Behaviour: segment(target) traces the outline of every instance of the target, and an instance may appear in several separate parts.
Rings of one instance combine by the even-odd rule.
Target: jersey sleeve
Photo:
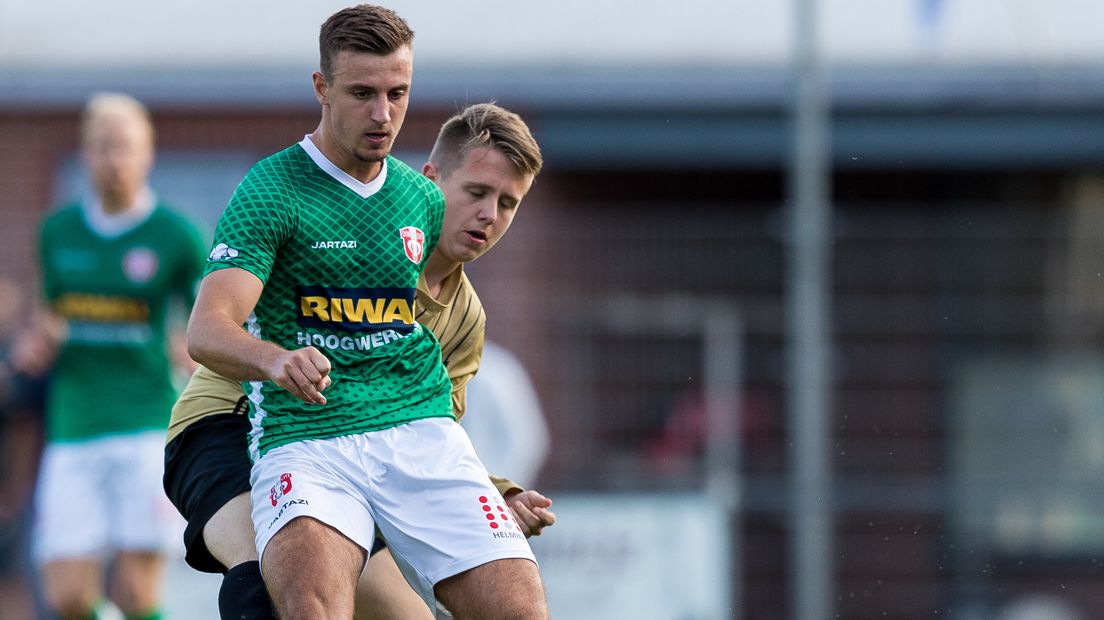
[[[185,304],[185,308],[189,309],[194,305],[199,280],[203,274],[205,257],[208,247],[205,236],[197,226],[190,221],[185,220],[183,226],[183,234],[185,238],[175,279],[175,285]]]
[[[49,259],[52,240],[51,230],[52,232],[51,220],[48,216],[39,227],[38,236],[38,263],[40,271],[40,279],[42,296],[46,301],[51,303],[55,301],[59,294],[59,285],[55,272]]]
[[[525,489],[518,484],[508,479],[493,474],[489,474],[489,478],[501,495],[505,496],[508,492],[513,491],[523,492]]]
[[[254,167],[235,191],[217,224],[214,236],[212,249],[208,255],[204,275],[229,267],[245,269],[267,284],[278,249],[291,236],[293,215],[292,202],[276,181]]]

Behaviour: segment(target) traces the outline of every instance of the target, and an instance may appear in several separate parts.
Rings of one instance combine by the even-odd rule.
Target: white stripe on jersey
[[[255,462],[260,458],[259,449],[259,444],[263,434],[263,421],[268,414],[263,407],[262,381],[250,381],[250,390],[247,395],[248,399],[253,405],[253,415],[250,416],[251,428],[248,448],[251,461]],[[254,313],[250,313],[246,323],[248,333],[261,340],[261,330]]]

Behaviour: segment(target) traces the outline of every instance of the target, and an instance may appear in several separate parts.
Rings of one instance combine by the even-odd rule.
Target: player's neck
[[[104,192],[99,194],[100,204],[103,212],[108,215],[116,215],[124,213],[137,207],[139,191],[132,192]]]
[[[331,134],[323,123],[310,135],[310,139],[326,159],[353,178],[362,183],[368,184],[378,176],[382,168],[382,161],[364,161],[358,158],[343,148],[335,141],[331,139]]]
[[[424,272],[426,282],[427,290],[434,299],[438,299],[441,293],[444,282],[452,273],[461,268],[462,263],[450,261],[442,256],[439,252],[433,252],[427,260]]]
[[[102,203],[103,212],[108,215],[117,215],[127,211],[132,207],[132,202],[125,202],[110,200],[103,200]]]

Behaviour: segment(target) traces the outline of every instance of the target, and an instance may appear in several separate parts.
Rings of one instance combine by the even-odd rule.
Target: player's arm
[[[261,295],[263,284],[255,275],[244,269],[229,267],[210,272],[201,282],[187,329],[189,353],[193,359],[220,374],[235,380],[268,380],[274,382],[307,403],[326,404],[326,399],[320,392],[330,385],[330,361],[312,346],[289,351],[273,343],[256,338],[242,328]]]

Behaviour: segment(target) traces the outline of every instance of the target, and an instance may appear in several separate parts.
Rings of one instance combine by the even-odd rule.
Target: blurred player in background
[[[105,569],[111,567],[108,596],[129,620],[158,618],[164,554],[174,543],[179,520],[161,489],[163,430],[175,398],[167,347],[167,313],[174,299],[190,308],[206,250],[202,235],[194,225],[158,201],[146,182],[154,160],[154,132],[146,108],[128,95],[104,93],[91,97],[82,118],[82,157],[95,191],[85,198],[46,216],[39,242],[43,292],[49,307],[48,314],[28,337],[56,344],[56,362],[49,354],[23,356],[23,370],[33,375],[54,361],[46,414],[46,441],[36,493],[35,558],[40,563],[45,600],[52,612],[63,618],[93,618],[104,595]]]
[[[188,327],[189,348],[195,358],[217,372],[246,382],[253,431],[250,438],[252,515],[263,577],[281,618],[353,618],[357,585],[379,529],[392,550],[411,566],[419,586],[428,587],[460,618],[546,618],[547,606],[533,553],[454,417],[450,383],[435,337],[413,319],[418,278],[440,237],[445,198],[438,187],[388,154],[407,111],[413,67],[412,30],[394,11],[363,4],[334,13],[321,27],[320,69],[311,76],[323,116],[316,130],[298,143],[257,163],[242,181],[219,221],[216,240]],[[484,228],[464,232],[470,244],[486,244]]]
[[[423,173],[442,187],[446,202],[441,239],[428,261],[417,288],[417,321],[437,335],[452,387],[452,404],[457,420],[464,415],[467,384],[479,368],[485,332],[485,312],[462,266],[487,252],[505,233],[542,163],[539,148],[521,117],[493,104],[476,104],[445,122]],[[248,492],[250,463],[245,440],[251,428],[241,384],[200,366],[174,407],[166,449],[165,489],[188,521],[185,539],[188,563],[199,571],[226,573],[219,598],[221,617],[254,620],[274,617],[258,566]],[[432,618],[427,604],[407,586],[388,549],[377,543],[360,579],[356,606],[358,618]],[[505,478],[491,477],[526,535],[539,534],[542,528],[555,523],[550,500]],[[420,594],[432,601],[432,592]]]
[[[35,603],[32,593],[33,566],[29,560],[29,531],[34,482],[40,456],[46,376],[28,377],[17,370],[20,357],[46,355],[53,349],[49,344],[36,342],[27,337],[17,338],[28,326],[26,287],[7,277],[0,276],[0,471],[4,472],[0,480],[0,593],[1,617],[14,619],[35,617]],[[16,341],[22,343],[21,347],[12,346]]]
[[[536,480],[548,454],[550,437],[536,390],[524,365],[516,355],[501,345],[486,341],[479,374],[471,381],[468,391],[469,406],[479,415],[465,417],[462,423],[482,461],[489,471],[508,471],[513,479],[521,485],[529,486]]]

